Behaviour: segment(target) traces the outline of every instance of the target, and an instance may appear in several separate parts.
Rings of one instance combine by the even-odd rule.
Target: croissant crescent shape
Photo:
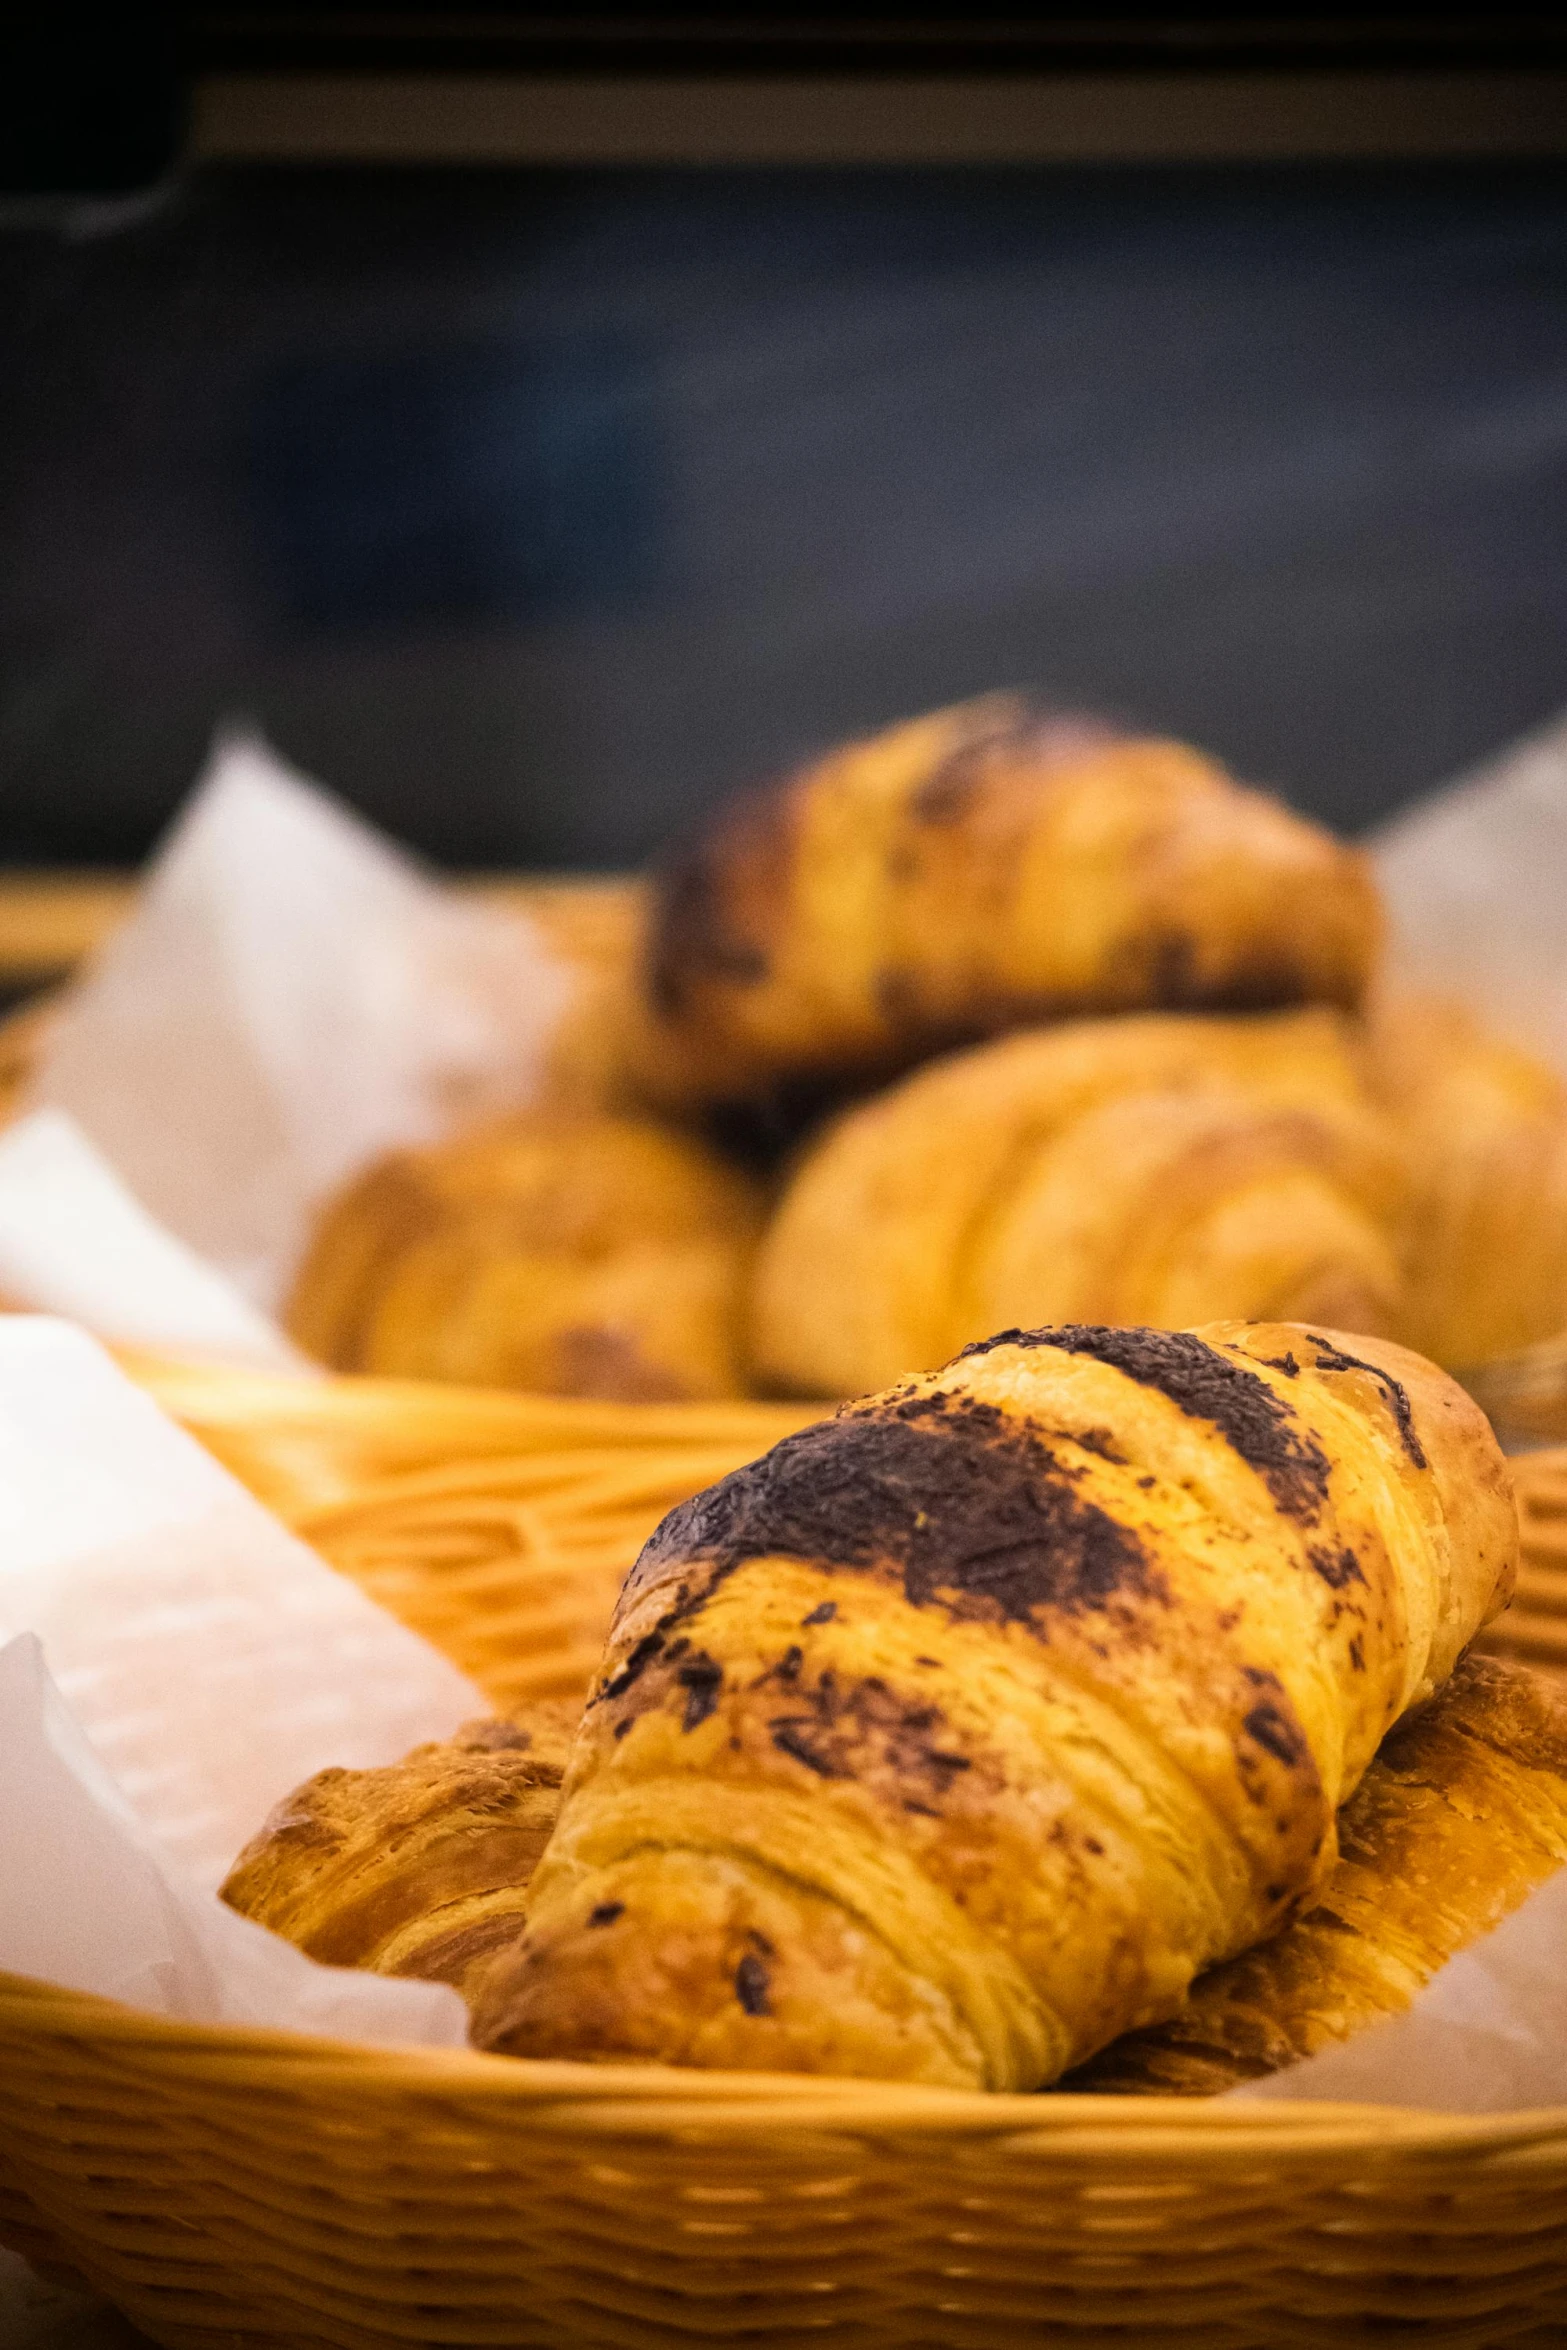
[[[1452,1382],[1404,1349],[1295,1325],[1219,1325],[1183,1334],[1076,1327],[1002,1336],[792,1438],[666,1519],[631,1572],[568,1773],[560,1819],[529,1893],[526,1935],[485,1980],[474,2032],[480,2044],[514,2052],[857,2074],[1012,2089],[1043,2085],[1124,2031],[1173,2014],[1195,1972],[1274,1933],[1307,1904],[1334,1860],[1334,1818],[1391,1723],[1448,1676],[1464,1644],[1511,1589],[1518,1531],[1506,1470],[1484,1418]]]
[[[666,1041],[690,1051],[689,1086],[716,1095],[908,1065],[942,1045],[1065,1014],[1161,1008],[1240,1009],[1359,1001],[1378,951],[1381,916],[1365,860],[1180,743],[1129,737],[1088,721],[1042,718],[1016,697],[993,696],[907,722],[839,749],[773,790],[731,803],[661,878],[651,919],[648,990]]]
[[[286,1938],[320,1962],[442,1981],[470,1994],[489,1959],[519,1931],[526,1887],[555,1821],[573,1724],[568,1707],[536,1704],[524,1719],[472,1721],[450,1739],[419,1746],[397,1763],[369,1770],[325,1769],[286,1798],[237,1858],[220,1892],[229,1906]]]
[[[1470,1652],[1437,1695],[1394,1727],[1339,1817],[1339,1857],[1314,1906],[1286,1931],[1202,1975],[1171,2022],[1121,2036],[1058,2086],[1093,2093],[1206,2095],[1277,2069],[1404,2009],[1441,1965],[1496,1925],[1567,1861],[1567,1695],[1522,1665]],[[521,1926],[525,1887],[553,1827],[573,1724],[565,1709],[533,1708],[523,1721],[477,1723],[389,1768],[323,1772],[283,1803],[236,1864],[223,1895],[235,1907],[323,1959],[446,1981],[478,2000],[492,1962]]]
[[[538,1391],[643,1401],[711,1397],[741,1392],[740,1343],[745,1285],[761,1215],[757,1186],[698,1140],[647,1119],[555,1110],[522,1113],[442,1143],[388,1154],[326,1207],[286,1311],[290,1332],[306,1350],[337,1369],[533,1388]]]
[[[1320,1318],[1351,1329],[1397,1330],[1403,1291],[1395,1237],[1408,1171],[1395,1131],[1369,1100],[1347,1024],[1325,1009],[1246,1019],[1159,1015],[1067,1023],[952,1054],[846,1113],[803,1153],[764,1239],[751,1291],[751,1360],[767,1381],[791,1392],[841,1396],[881,1386],[913,1366],[931,1366],[996,1327],[1074,1320],[1182,1327],[1210,1319]]]
[[[1402,2012],[1447,1959],[1487,1933],[1567,1861],[1567,1694],[1521,1666],[1472,1653],[1433,1700],[1393,1731],[1339,1818],[1340,1859],[1317,1907],[1282,1935],[1207,1973],[1171,2023],[1122,2037],[1062,2086],[1091,2093],[1214,2094],[1332,2046],[1373,2022]]]

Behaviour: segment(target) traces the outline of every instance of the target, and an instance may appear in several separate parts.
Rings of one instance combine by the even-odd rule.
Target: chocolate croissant
[[[239,1856],[220,1891],[228,1904],[324,1963],[447,1982],[470,1997],[488,1961],[520,1931],[525,1890],[554,1824],[577,1709],[540,1703],[515,1720],[485,1720],[466,1725],[454,1738],[418,1747],[398,1764],[374,1770],[324,1770],[285,1799]]]
[[[1169,2024],[1123,2036],[1060,2086],[1097,2093],[1203,2095],[1273,2072],[1403,2010],[1446,1960],[1488,1932],[1567,1861],[1567,1694],[1521,1666],[1471,1654],[1432,1701],[1394,1729],[1339,1818],[1340,1858],[1315,1907],[1283,1934],[1198,1978],[1187,2004]]]
[[[1340,1016],[1322,1010],[1244,1019],[1149,1015],[1031,1031],[939,1060],[845,1114],[805,1150],[766,1233],[751,1289],[750,1353],[757,1374],[782,1391],[840,1397],[878,1387],[999,1327],[1075,1320],[1183,1327],[1209,1319],[1319,1319],[1359,1331],[1397,1332],[1403,1301],[1396,1228],[1407,1176],[1399,1139],[1368,1097],[1352,1040]]]
[[[1567,1086],[1553,1069],[1488,1031],[1464,1010],[1434,999],[1409,997],[1382,1003],[1372,1024],[1373,1073],[1408,1142],[1415,1179],[1408,1239],[1408,1331],[1413,1343],[1444,1363],[1471,1367],[1567,1330]]]
[[[526,1932],[484,1979],[474,2029],[479,2045],[524,2054],[828,2072],[1006,2089],[1043,2086],[1117,2036],[1175,2013],[1195,1973],[1277,1932],[1311,1903],[1335,1861],[1335,1816],[1391,1724],[1446,1679],[1470,1635],[1504,1603],[1516,1569],[1517,1523],[1504,1463],[1480,1411],[1433,1366],[1397,1347],[1300,1327],[1225,1325],[1183,1334],[1082,1327],[1006,1334],[790,1439],[667,1518],[629,1576],[568,1774],[560,1819],[529,1893]]]
[[[752,1180],[697,1141],[645,1119],[542,1111],[516,1117],[450,1142],[389,1155],[356,1181],[326,1210],[296,1282],[286,1315],[289,1331],[306,1351],[338,1370],[472,1382],[623,1400],[697,1399],[743,1392],[739,1352],[745,1281],[760,1222],[760,1196]]]
[[[1146,1009],[1245,1009],[1359,1001],[1378,951],[1381,915],[1368,865],[1354,852],[1177,742],[1128,737],[1084,720],[1043,719],[1013,697],[995,696],[928,715],[842,747],[771,791],[730,804],[660,879],[650,929],[648,992],[668,1049],[685,1051],[687,1089],[718,1097],[890,1071],[956,1042],[1063,1015]]]
[[[1285,1932],[1197,1978],[1187,2002],[1170,2023],[1124,2034],[1057,2085],[1064,2090],[1117,2094],[1210,2095],[1285,2066],[1404,2008],[1444,1962],[1490,1930],[1567,1861],[1567,1694],[1520,1664],[1470,1653],[1435,1697],[1393,1728],[1338,1820],[1339,1856],[1313,1907]],[[239,1861],[223,1892],[232,1905],[322,1958],[449,1982],[477,2002],[491,1961],[521,1930],[525,1890],[554,1824],[575,1709],[533,1708],[525,1723],[480,1722],[390,1769],[322,1773],[281,1807]]]

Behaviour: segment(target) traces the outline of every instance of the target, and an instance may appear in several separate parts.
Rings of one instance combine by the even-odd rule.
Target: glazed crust
[[[520,1931],[524,1892],[553,1826],[576,1716],[573,1708],[540,1703],[519,1719],[474,1721],[450,1740],[420,1746],[398,1764],[377,1770],[325,1770],[285,1799],[237,1859],[220,1893],[230,1906],[292,1942],[322,1963],[443,1981],[470,1995],[486,1963]]]
[[[542,1392],[646,1400],[712,1397],[744,1391],[739,1354],[745,1283],[761,1219],[760,1193],[752,1180],[699,1141],[645,1119],[539,1110],[442,1144],[390,1154],[326,1208],[286,1312],[289,1331],[306,1350],[335,1369],[523,1387]]]
[[[1484,1417],[1445,1376],[1401,1348],[1296,1325],[1226,1325],[1181,1334],[1095,1328],[1007,1334],[793,1438],[667,1519],[630,1575],[568,1775],[560,1821],[529,1895],[527,1933],[486,1979],[475,2024],[479,2044],[516,2053],[847,2073],[999,2088],[1040,2087],[1117,2036],[1176,2012],[1196,1972],[1277,1932],[1313,1902],[1335,1861],[1334,1819],[1390,1724],[1447,1678],[1464,1644],[1510,1592],[1518,1540],[1511,1488]]]
[[[1089,721],[1042,718],[1015,697],[993,696],[908,722],[839,749],[771,791],[731,803],[658,880],[650,932],[648,994],[672,1054],[686,1056],[686,1084],[713,1097],[764,1091],[806,1078],[885,1073],[958,1041],[1073,1014],[1144,1009],[1262,1009],[1308,1002],[1357,1004],[1378,950],[1381,914],[1364,859],[1180,744],[1123,736]]]
[[[1404,2009],[1443,1963],[1496,1925],[1567,1859],[1567,1696],[1519,1665],[1470,1655],[1428,1706],[1394,1729],[1339,1818],[1340,1858],[1316,1906],[1287,1932],[1199,1978],[1185,2007],[1169,2024],[1124,2036],[1060,2085],[1088,2093],[1210,2095],[1279,2069]]]
[[[1186,2003],[1170,2023],[1123,2035],[1057,2084],[1064,2092],[1208,2096],[1283,2067],[1405,2008],[1440,1965],[1492,1928],[1567,1860],[1567,1696],[1521,1665],[1469,1654],[1435,1697],[1392,1730],[1338,1819],[1339,1857],[1314,1906],[1283,1934],[1198,1977]],[[555,1820],[574,1715],[540,1707],[522,1724],[475,1723],[450,1741],[418,1750],[396,1769],[324,1774],[287,1802],[236,1865],[224,1898],[325,1960],[444,1980],[476,1999],[495,1954],[505,1954],[521,1929],[524,1892]]]
[[[843,1396],[874,1389],[1001,1326],[1075,1320],[1183,1327],[1208,1319],[1317,1319],[1367,1332],[1396,1332],[1404,1309],[1395,1234],[1409,1177],[1398,1137],[1367,1095],[1354,1036],[1340,1014],[1314,1010],[1248,1019],[1159,1015],[1076,1022],[1006,1038],[937,1061],[844,1115],[802,1153],[764,1237],[751,1294],[750,1356],[761,1378],[787,1392]]]

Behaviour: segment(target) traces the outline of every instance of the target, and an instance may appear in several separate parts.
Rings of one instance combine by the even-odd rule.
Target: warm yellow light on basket
[[[125,1366],[258,1496],[328,1560],[467,1671],[502,1709],[539,1698],[581,1696],[597,1663],[620,1582],[645,1540],[668,1511],[820,1414],[817,1407],[750,1404],[644,1405],[587,1402],[423,1383],[349,1378],[303,1381],[129,1352]]]

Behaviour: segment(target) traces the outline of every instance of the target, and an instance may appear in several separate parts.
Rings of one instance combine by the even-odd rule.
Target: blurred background
[[[148,850],[229,714],[257,720],[284,753],[418,848],[457,866],[607,869],[639,860],[720,796],[843,734],[994,685],[1021,684],[1185,736],[1351,832],[1555,711],[1567,697],[1567,41],[1558,16],[1064,20],[1001,10],[977,20],[331,9],[125,10],[111,32],[65,7],[8,37],[0,273],[0,866],[127,865]]]

